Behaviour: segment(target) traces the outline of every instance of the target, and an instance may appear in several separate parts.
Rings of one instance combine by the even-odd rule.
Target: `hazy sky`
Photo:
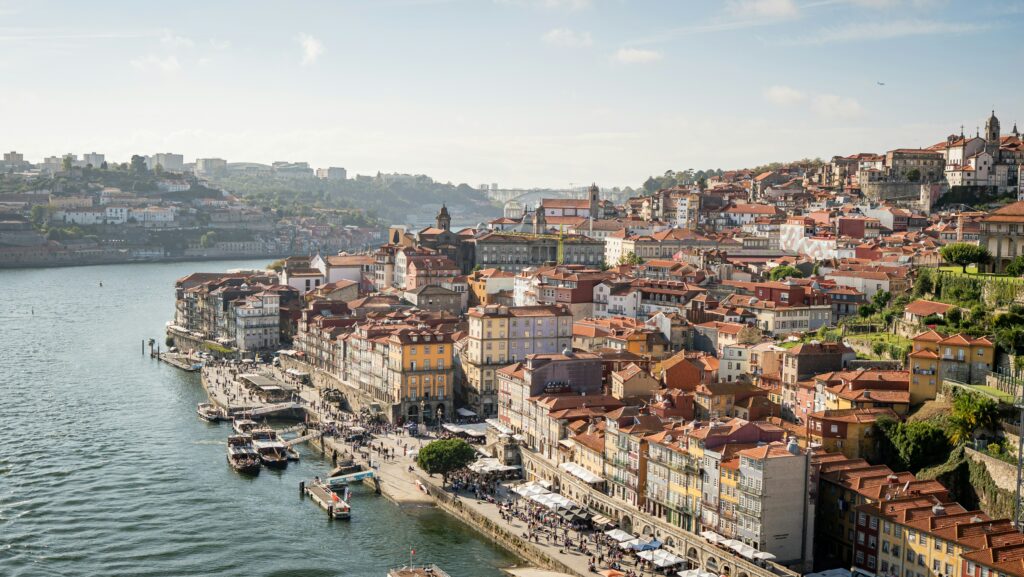
[[[687,168],[731,168],[771,161],[930,145],[964,125],[972,133],[994,106],[1007,133],[1017,119],[1024,129],[1024,42],[1024,0],[706,0],[354,0],[329,2],[181,0],[174,2],[0,0],[0,149],[23,151],[33,161],[54,153],[99,151],[119,161],[135,153],[178,152],[189,161],[210,155],[236,161],[308,160],[314,167],[345,166],[351,173],[422,172],[443,181],[524,186],[558,186],[595,181],[604,186],[639,185],[648,174]]]

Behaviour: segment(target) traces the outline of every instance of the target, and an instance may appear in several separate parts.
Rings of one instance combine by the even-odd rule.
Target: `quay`
[[[187,355],[181,353],[157,352],[152,355],[159,360],[187,372],[198,372],[203,366],[202,362],[194,360]]]
[[[498,504],[453,492],[442,486],[442,478],[427,475],[416,466],[414,456],[420,448],[434,439],[408,435],[404,430],[378,432],[369,439],[372,448],[347,442],[342,437],[325,435],[318,432],[304,435],[311,445],[335,463],[348,458],[374,475],[359,479],[402,508],[436,507],[452,515],[533,566],[571,576],[586,577],[591,576],[589,555],[553,542],[530,540],[529,527],[520,519],[503,515]],[[646,515],[582,483],[562,478],[562,490],[589,507],[616,519],[630,518],[637,531],[655,536],[692,567],[715,568],[716,574],[728,574],[733,577],[798,577],[797,572],[773,563],[755,564],[709,542],[699,536]],[[257,367],[211,364],[203,369],[203,383],[212,401],[233,413],[247,414],[281,402],[280,397],[263,397],[251,378],[234,378],[241,375],[250,376]],[[264,377],[283,383],[290,396],[284,402],[292,403],[311,426],[321,423],[354,423],[351,413],[343,412],[323,400],[320,386],[298,382],[281,367],[261,365],[258,369]],[[554,479],[558,474],[557,467],[527,450],[522,450],[524,477],[531,480]],[[496,497],[499,502],[509,497],[509,488],[500,484]],[[322,508],[326,495],[315,497]],[[309,486],[303,485],[303,492],[311,495]]]

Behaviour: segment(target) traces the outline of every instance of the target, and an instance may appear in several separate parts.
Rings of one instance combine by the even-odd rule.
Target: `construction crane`
[[[560,265],[563,264],[564,258],[564,238],[563,225],[559,224],[559,229],[557,246],[556,259],[556,264]]]

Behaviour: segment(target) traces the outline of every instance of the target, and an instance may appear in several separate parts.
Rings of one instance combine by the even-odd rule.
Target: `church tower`
[[[445,204],[443,204],[436,218],[436,222],[437,228],[447,232],[450,231],[451,221],[451,217]]]
[[[599,214],[600,206],[600,190],[596,183],[593,183],[589,189],[589,213],[591,218],[596,219],[600,219],[603,215]]]
[[[986,139],[986,149],[994,156],[999,147],[1000,141],[1000,126],[999,121],[995,115],[993,110],[991,115],[985,124],[986,132],[985,141]]]
[[[543,207],[540,202],[534,212],[533,229],[533,234],[541,234],[545,232],[547,228],[546,224],[546,220]]]

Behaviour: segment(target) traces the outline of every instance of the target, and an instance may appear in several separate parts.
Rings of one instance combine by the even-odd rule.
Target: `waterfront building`
[[[235,320],[233,335],[234,344],[240,352],[244,353],[262,350],[264,351],[277,349],[280,343],[281,332],[280,327],[281,320],[280,313],[280,295],[271,291],[262,291],[238,300],[231,304]]]
[[[528,354],[523,361],[513,363],[496,370],[495,375],[497,383],[497,417],[515,432],[527,434],[528,443],[538,436],[529,431],[531,425],[529,400],[539,397],[566,394],[591,396],[602,394],[602,362],[600,357],[594,354],[566,351],[562,353]]]
[[[489,417],[498,415],[497,382],[495,372],[504,366],[533,354],[555,354],[572,348],[572,316],[566,308],[557,306],[511,307],[496,305],[474,307],[467,314],[468,334],[459,354],[460,378],[460,398],[464,404],[479,415]]]
[[[384,380],[387,394],[391,401],[392,423],[402,419],[408,422],[443,422],[453,412],[453,346],[451,334],[437,330],[404,329],[393,333],[387,338],[387,374]]]

